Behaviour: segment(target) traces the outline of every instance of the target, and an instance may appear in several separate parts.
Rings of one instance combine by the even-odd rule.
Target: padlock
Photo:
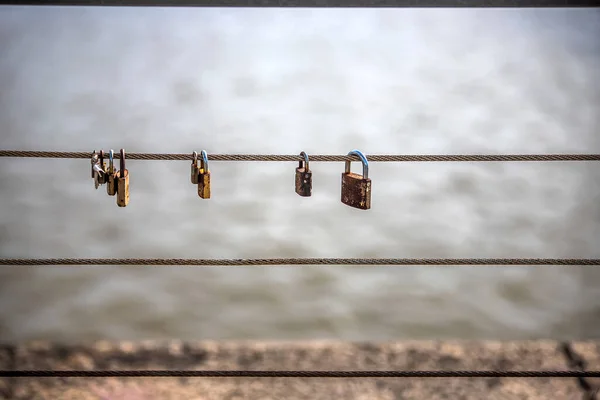
[[[312,188],[312,173],[309,168],[309,160],[307,155],[304,151],[299,154],[305,159],[300,161],[299,162],[299,167],[296,168],[295,179],[295,190],[298,195],[305,197],[311,196]]]
[[[109,152],[109,162],[107,172],[107,177],[106,181],[107,185],[107,194],[110,196],[114,196],[117,192],[117,184],[118,180],[117,177],[117,173],[114,167],[114,151],[111,149]]]
[[[94,150],[92,154],[91,161],[91,176],[94,181],[95,189],[99,189],[98,188],[100,184],[100,177],[103,172],[99,165],[99,158],[97,152]]]
[[[94,150],[91,157],[91,178],[94,179],[95,179],[95,174],[96,174],[94,166],[95,165],[97,164],[98,156],[95,150]]]
[[[208,163],[208,159],[206,151],[202,149],[201,154],[202,159],[201,161],[200,168],[198,171],[197,179],[198,183],[198,194],[200,198],[205,199],[210,199],[211,194],[210,185],[210,173]]]
[[[117,174],[117,205],[120,207],[126,207],[129,202],[129,176],[128,171],[125,167],[125,153],[124,149],[120,149],[120,169]]]
[[[108,178],[107,179],[106,170],[106,166],[104,162],[104,154],[103,150],[100,150],[99,154],[99,158],[98,165],[102,171],[103,172],[98,175],[98,181],[100,185],[102,185],[106,183]]]
[[[191,171],[191,180],[192,184],[198,184],[198,177],[199,173],[198,162],[198,156],[196,151],[194,151],[192,156]]]
[[[359,157],[363,165],[363,175],[356,174],[351,172],[351,161],[347,160],[345,163],[345,171],[342,175],[341,200],[343,204],[356,208],[364,210],[370,209],[371,205],[371,181],[368,177],[368,160],[359,150],[353,150],[347,154],[350,155],[355,155]]]

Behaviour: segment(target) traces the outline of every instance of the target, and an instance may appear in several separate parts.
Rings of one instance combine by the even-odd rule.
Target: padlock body
[[[126,169],[117,173],[117,205],[120,207],[126,207],[129,202],[129,177],[128,170]]]
[[[199,169],[196,163],[192,163],[191,166],[191,183],[194,184],[198,184],[199,170]]]
[[[361,175],[350,172],[351,173],[342,173],[342,182],[341,199],[342,203],[354,208],[365,210],[371,209],[371,179],[366,179]]]
[[[111,174],[107,174],[107,194],[111,196],[114,196],[117,192],[117,181],[118,183],[117,177],[117,173],[115,172]]]
[[[305,197],[311,196],[312,190],[312,172],[308,171],[304,168],[296,168],[295,181],[295,190],[298,195]]]
[[[107,182],[108,178],[105,165],[101,164],[99,164],[99,165],[101,169],[104,173],[102,174],[98,174],[98,181],[100,185],[104,184]]]
[[[210,171],[205,172],[201,168],[197,176],[198,182],[198,194],[200,198],[205,199],[210,199],[211,194],[210,185]]]

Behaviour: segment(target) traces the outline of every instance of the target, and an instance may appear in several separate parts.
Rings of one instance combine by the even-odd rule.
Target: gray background
[[[1,7],[0,12],[0,149],[87,151],[124,147],[129,152],[190,152],[205,149],[210,153],[344,154],[355,147],[368,154],[537,153],[600,153],[598,134],[600,95],[600,13],[596,10],[448,10],[312,10],[41,8]],[[367,212],[350,209],[339,202],[341,163],[313,163],[313,198],[301,198],[293,192],[295,163],[250,163],[212,162],[212,200],[202,201],[189,181],[189,162],[130,161],[131,202],[121,210],[103,190],[94,191],[87,160],[0,159],[0,257],[199,257],[204,258],[345,257],[600,257],[600,169],[598,163],[372,163],[373,207]],[[318,267],[232,268],[0,267],[0,340],[44,338],[58,340],[167,338],[260,339],[527,338],[588,338],[600,335],[600,271],[594,267],[452,267]]]

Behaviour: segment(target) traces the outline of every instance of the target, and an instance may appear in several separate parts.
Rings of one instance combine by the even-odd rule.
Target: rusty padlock
[[[303,197],[307,197],[311,196],[312,190],[312,173],[309,168],[309,160],[307,155],[304,151],[299,154],[305,159],[300,161],[299,160],[299,165],[296,169],[295,178],[295,190],[297,194]]]
[[[120,169],[117,174],[117,205],[120,207],[126,207],[129,202],[129,176],[128,171],[125,166],[125,153],[124,149],[120,149]]]
[[[348,153],[348,156],[355,155],[359,157],[362,162],[363,168],[363,175],[356,174],[351,172],[351,161],[347,160],[345,163],[345,171],[342,175],[341,200],[343,204],[356,208],[364,210],[370,209],[371,205],[371,181],[368,177],[368,160],[359,150],[354,150]]]
[[[210,183],[210,173],[208,163],[208,157],[206,151],[202,149],[201,154],[201,162],[197,177],[198,183],[198,195],[203,199],[210,199],[211,194]]]
[[[117,173],[114,167],[114,151],[110,148],[109,155],[109,162],[107,172],[106,171],[107,177],[106,181],[107,185],[107,194],[110,196],[114,196],[117,192],[117,184],[118,180],[117,177]]]
[[[196,151],[194,151],[192,156],[191,171],[191,183],[194,184],[198,184],[199,169],[198,164],[198,155]]]

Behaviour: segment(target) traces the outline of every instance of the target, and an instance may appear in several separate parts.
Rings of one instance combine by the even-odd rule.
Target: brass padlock
[[[106,184],[107,182],[107,194],[110,196],[114,196],[117,192],[117,184],[118,180],[117,177],[117,173],[114,167],[114,151],[111,149],[109,152],[109,162],[108,166]]]
[[[347,154],[350,155],[355,155],[359,157],[363,165],[363,175],[356,174],[351,172],[351,161],[345,161],[345,171],[342,175],[341,202],[349,206],[364,210],[370,209],[371,205],[371,181],[368,177],[368,160],[359,150],[353,150]]]
[[[200,198],[206,199],[210,199],[211,194],[210,185],[210,173],[208,163],[208,157],[206,151],[202,149],[201,154],[202,158],[200,168],[197,176],[198,184],[198,194]]]
[[[295,190],[298,195],[305,197],[311,196],[312,188],[312,173],[309,168],[309,160],[307,155],[304,151],[299,154],[304,158],[304,161],[299,161],[299,166],[296,170],[295,177]]]
[[[117,205],[120,207],[126,207],[129,202],[129,176],[128,171],[125,167],[125,153],[124,149],[120,149],[120,169],[117,174]]]
[[[198,184],[199,169],[198,166],[198,155],[196,151],[194,151],[192,156],[191,171],[191,180],[192,184]]]

